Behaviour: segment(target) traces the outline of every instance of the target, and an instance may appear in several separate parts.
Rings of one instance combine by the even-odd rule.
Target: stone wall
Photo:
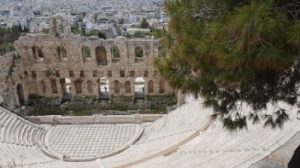
[[[1,105],[9,109],[13,109],[19,104],[18,95],[17,97],[16,87],[18,83],[21,83],[22,78],[19,76],[20,72],[20,60],[18,59],[18,55],[16,52],[12,52],[5,55],[0,56],[0,105]]]
[[[104,116],[100,115],[88,116],[62,116],[58,115],[44,116],[31,116],[25,117],[29,120],[34,123],[39,124],[115,124],[134,123],[138,123],[138,124],[146,122],[152,122],[159,118],[163,116],[164,115],[158,114],[150,114],[146,115],[136,114],[134,115],[120,115]]]
[[[73,99],[77,97],[91,97],[100,98],[105,92],[104,98],[108,98],[121,96],[136,97],[135,91],[140,83],[138,79],[142,78],[143,91],[145,96],[168,95],[175,95],[174,91],[164,79],[160,75],[154,64],[154,59],[158,56],[160,44],[158,40],[154,39],[132,39],[120,38],[103,40],[95,37],[84,37],[71,35],[61,36],[54,36],[42,34],[29,34],[20,38],[15,44],[17,49],[20,54],[23,69],[21,73],[24,78],[22,83],[24,98],[24,102],[27,103],[31,95],[37,95],[45,97],[57,98],[59,100],[66,98]],[[119,53],[119,56],[115,53]]]

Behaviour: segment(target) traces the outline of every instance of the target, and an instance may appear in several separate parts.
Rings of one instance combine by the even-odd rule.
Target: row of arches
[[[40,80],[42,81],[28,83],[29,87],[28,92],[29,95],[54,96],[60,93],[62,94],[62,101],[69,101],[73,96],[78,95],[82,95],[99,96],[100,99],[109,99],[111,95],[118,95],[123,94],[137,98],[143,98],[147,94],[153,95],[156,87],[153,80],[145,81],[144,77],[138,77],[133,81],[127,81],[121,82],[118,80],[114,80],[110,81],[105,77],[100,77],[97,81],[93,81],[89,80],[85,81],[81,79],[78,79],[74,81],[68,78],[63,78],[59,80],[53,78],[48,81]],[[16,89],[18,97],[20,104],[24,104],[25,100],[23,84],[18,84]],[[161,79],[158,83],[158,88],[157,92],[161,94],[165,93],[165,82]],[[61,92],[59,91],[61,88]]]
[[[51,89],[52,94],[56,94],[59,92],[58,85],[58,84],[62,85],[61,86],[62,92],[65,95],[72,94],[72,88],[74,86],[75,91],[74,93],[78,94],[82,94],[83,92],[83,85],[84,87],[85,86],[88,93],[89,94],[94,94],[96,90],[94,89],[98,89],[100,95],[120,94],[122,89],[123,89],[124,93],[129,94],[133,93],[138,94],[142,94],[146,93],[150,94],[154,93],[154,81],[150,80],[146,82],[143,77],[136,77],[132,84],[131,81],[126,81],[122,83],[118,80],[113,80],[111,83],[106,77],[102,77],[96,83],[90,80],[84,81],[82,79],[78,79],[73,82],[73,86],[72,85],[72,81],[68,78],[64,78],[60,79],[59,83],[58,82],[56,79],[50,79],[50,83]],[[34,90],[40,90],[44,96],[45,95],[47,94],[47,85],[45,81],[42,80],[38,82],[39,88]],[[159,93],[165,93],[165,85],[164,80],[160,80],[158,86],[159,84]],[[37,85],[32,83],[32,86]],[[86,81],[85,85],[82,84]],[[134,89],[134,92],[132,92],[132,89]],[[144,89],[147,88],[147,90]]]
[[[96,60],[97,65],[107,65],[107,52],[104,46],[99,46],[95,48]],[[66,48],[62,46],[58,46],[56,49],[57,56],[60,61],[66,61],[67,59],[67,52]],[[120,61],[121,57],[119,48],[117,46],[113,46],[110,48],[110,52],[112,56],[112,62],[116,62]],[[142,47],[137,45],[134,49],[135,62],[137,62],[143,60],[144,56],[144,51]],[[37,46],[33,46],[32,48],[32,52],[35,60],[36,59],[43,60],[44,58],[44,54],[41,48]],[[86,46],[82,46],[81,48],[81,52],[83,60],[86,61],[90,59],[91,59],[91,51],[90,47]],[[164,47],[160,46],[158,49],[158,56],[161,57],[165,57],[166,53],[166,49]]]

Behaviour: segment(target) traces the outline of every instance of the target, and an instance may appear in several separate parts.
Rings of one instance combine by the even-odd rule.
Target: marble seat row
[[[286,123],[282,129],[276,129],[266,128],[261,124],[254,125],[249,124],[247,130],[234,132],[226,131],[223,127],[221,122],[217,121],[210,125],[209,128],[203,131],[197,136],[186,143],[180,146],[175,150],[169,153],[146,159],[142,162],[137,162],[126,167],[148,168],[146,167],[160,167],[169,168],[173,167],[192,168],[196,167],[221,168],[225,167],[228,168],[232,167],[243,168],[247,168],[264,158],[283,145],[296,134],[300,132],[300,122],[294,114],[296,113],[297,109],[290,109],[290,119]]]
[[[43,142],[47,131],[45,129],[41,128],[22,118],[6,110],[7,109],[0,108],[0,135],[0,139],[2,142],[6,142],[23,145],[30,145],[28,146],[36,145]]]
[[[146,124],[143,132],[140,136],[140,128],[135,126],[127,125],[127,127],[119,125],[104,125],[58,126],[51,128],[51,132],[39,127],[16,115],[0,107],[0,167],[5,167],[48,168],[111,168],[115,167],[154,168],[171,168],[175,167],[186,168],[204,167],[207,168],[247,168],[263,159],[282,146],[296,134],[300,133],[300,122],[295,115],[298,109],[294,107],[286,108],[290,115],[289,120],[282,129],[263,128],[263,124],[248,124],[247,129],[241,131],[231,132],[224,129],[221,121],[212,121],[210,116],[212,109],[206,108],[199,99],[195,101],[184,105],[164,116],[151,124]],[[44,153],[45,148],[53,148],[60,153],[70,154],[79,158],[93,155],[94,152],[102,150],[106,147],[120,146],[132,137],[140,137],[137,142],[129,146],[121,152],[105,158],[91,161],[81,162],[71,162],[75,160],[61,160],[50,157]],[[116,144],[111,144],[110,139],[115,139]],[[106,143],[102,145],[103,139],[106,139]],[[126,134],[121,137],[121,132]],[[269,105],[266,110],[270,110]]]
[[[162,154],[166,154],[174,150],[179,146],[185,143],[198,135],[200,131],[202,131],[206,129],[210,123],[210,115],[211,110],[209,109],[203,108],[203,105],[201,101],[195,101],[188,104],[182,106],[165,116],[161,118],[156,121],[151,125],[147,126],[141,138],[137,143],[133,145],[128,149],[121,153],[117,155],[104,159],[103,162],[106,167],[127,167],[147,160],[158,156]]]
[[[252,135],[239,135],[243,137],[237,140],[233,136],[231,140],[227,139],[221,140],[218,141],[219,137],[210,135],[203,135],[203,137],[211,136],[211,144],[203,143],[202,137],[200,136],[194,139],[190,142],[182,146],[175,152],[167,156],[161,155],[155,158],[139,164],[135,165],[131,167],[163,167],[167,168],[176,167],[192,168],[197,167],[204,167],[219,168],[224,167],[228,168],[230,167],[247,168],[258,161],[269,155],[273,151],[272,148],[277,148],[286,142],[284,139],[291,138],[291,135],[295,134],[295,130],[291,130],[293,126],[299,128],[299,124],[293,124],[289,126],[290,130],[286,130],[278,133],[264,132],[266,136],[260,136],[264,133],[259,134],[257,129],[257,136],[254,132]]]
[[[41,149],[44,145],[44,141],[47,131],[44,129],[28,121],[21,117],[16,115],[9,111],[1,107],[0,108],[0,150],[1,166],[12,166],[19,167],[52,161],[54,160],[43,153]]]

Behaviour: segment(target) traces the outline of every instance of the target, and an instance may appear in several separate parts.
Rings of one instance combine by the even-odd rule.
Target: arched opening
[[[42,50],[39,48],[38,51],[38,55],[39,59],[44,59],[44,55]]]
[[[83,80],[79,79],[75,81],[75,88],[76,94],[82,94],[82,81]]]
[[[153,85],[153,81],[151,80],[149,81],[148,82],[148,93],[153,93],[154,91]]]
[[[32,51],[34,59],[37,60],[42,60],[40,61],[44,60],[44,56],[43,52],[39,47],[35,46],[33,48],[32,46]]]
[[[37,48],[38,47],[34,46],[32,47],[32,51],[34,59],[37,59]]]
[[[120,92],[120,84],[118,80],[115,80],[114,83],[114,92],[115,94],[119,94]]]
[[[46,85],[44,81],[42,81],[44,80],[40,81],[41,90],[44,95],[46,94]]]
[[[120,72],[120,77],[125,77],[125,72],[126,71],[122,70]]]
[[[91,59],[91,51],[89,47],[85,46],[84,45],[81,49],[82,53],[82,55],[84,62]]]
[[[109,85],[109,80],[105,77],[101,77],[100,80],[100,84],[99,89],[100,87],[99,91],[100,89],[100,100],[109,100],[109,94],[110,90]]]
[[[31,74],[32,79],[36,79],[37,77],[36,71],[32,71]]]
[[[63,95],[63,99],[62,102],[71,101],[72,96],[71,91],[71,79],[68,78],[64,78],[60,80],[62,91]]]
[[[135,77],[134,84],[134,94],[135,92],[134,97],[135,95],[134,99],[137,100],[144,100],[144,93],[145,85],[145,81],[143,77],[137,77],[136,79]]]
[[[144,52],[142,47],[141,46],[137,46],[137,48],[136,46],[134,51],[135,57],[135,62],[138,62],[143,60]]]
[[[144,77],[147,78],[149,74],[149,73],[146,69],[144,72]]]
[[[51,85],[52,93],[55,94],[59,93],[58,92],[56,81],[57,80],[53,79],[50,81]]]
[[[106,50],[103,46],[100,46],[96,47],[96,57],[97,65],[107,65],[107,55]]]
[[[19,104],[22,105],[25,103],[24,94],[24,92],[22,84],[18,84],[17,87],[17,93],[19,101]]]
[[[87,83],[87,89],[89,94],[92,94],[93,92],[93,82],[90,80],[88,80]]]
[[[60,61],[65,61],[67,58],[67,53],[66,49],[62,46],[58,46],[57,49],[57,54]]]
[[[159,82],[159,93],[165,93],[165,84],[164,80],[161,79]]]
[[[126,94],[130,94],[131,92],[131,86],[130,81],[126,81],[124,85],[125,91]]]
[[[120,61],[120,52],[118,47],[117,46],[114,46],[112,47],[111,48],[112,61],[114,62],[116,62]]]

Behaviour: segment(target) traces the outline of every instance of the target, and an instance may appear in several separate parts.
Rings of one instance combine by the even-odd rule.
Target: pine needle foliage
[[[297,102],[297,91],[300,78],[300,22],[294,17],[290,17],[291,11],[286,10],[285,5],[295,1],[281,0],[165,0],[165,8],[170,18],[168,30],[161,41],[168,49],[167,59],[156,61],[161,73],[169,82],[173,86],[186,92],[190,92],[203,97],[207,106],[214,108],[215,112],[212,118],[222,120],[225,127],[231,130],[247,128],[247,122],[258,123],[263,122],[265,126],[277,127],[281,128],[288,119],[288,113],[283,109],[275,110],[272,115],[262,114],[268,103],[286,102],[292,105]],[[242,102],[252,107],[250,111],[245,111],[242,107]]]

